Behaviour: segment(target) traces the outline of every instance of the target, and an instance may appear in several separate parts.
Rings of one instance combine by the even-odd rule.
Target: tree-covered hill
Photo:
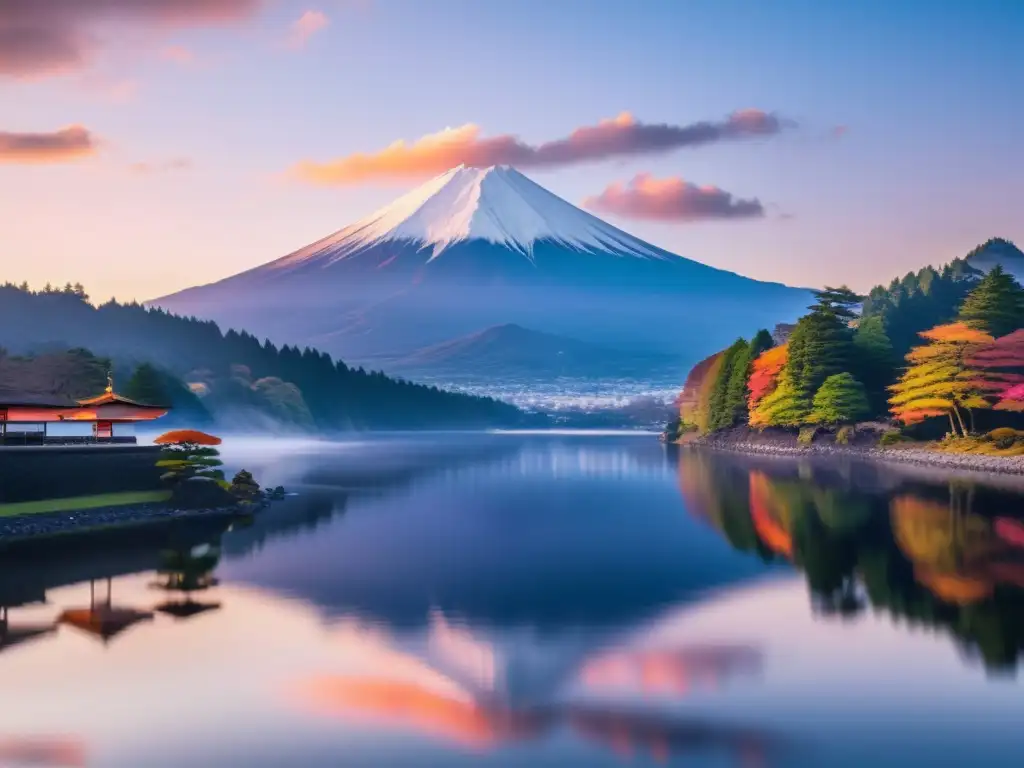
[[[175,316],[162,310],[112,302],[93,307],[81,285],[35,291],[9,284],[0,286],[0,345],[11,355],[44,355],[79,348],[110,360],[122,377],[147,362],[160,372],[171,399],[184,397],[174,381],[184,382],[190,394],[195,394],[216,419],[229,418],[233,426],[244,426],[250,414],[258,427],[261,415],[274,422],[325,432],[350,429],[463,428],[518,425],[525,416],[513,406],[490,398],[473,397],[390,378],[380,373],[351,368],[314,349],[272,345],[245,332],[223,331],[213,322]]]
[[[800,429],[802,440],[813,440],[818,427],[836,431],[836,441],[849,441],[854,423],[888,421],[904,429],[922,424],[916,433],[940,434],[942,429],[965,450],[975,450],[975,437],[1000,449],[1024,452],[1024,432],[1014,430],[1024,423],[1024,288],[999,262],[982,271],[971,266],[979,253],[1006,252],[1013,244],[994,240],[939,269],[927,267],[860,296],[845,287],[816,291],[816,300],[782,343],[774,345],[765,330],[749,341],[742,339],[694,368],[680,398],[680,419],[669,426],[669,432],[712,432],[733,427]],[[893,440],[907,436],[893,432]]]

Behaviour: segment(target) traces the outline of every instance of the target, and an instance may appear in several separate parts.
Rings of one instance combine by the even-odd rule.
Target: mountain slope
[[[970,266],[987,273],[993,266],[1000,265],[1019,282],[1024,283],[1024,253],[1011,241],[1001,238],[992,238],[976,248],[967,255],[966,260]]]
[[[514,324],[505,324],[417,350],[407,355],[373,360],[386,372],[404,375],[473,379],[489,378],[556,377],[633,376],[642,377],[679,367],[679,361],[674,357],[652,353],[631,353],[524,328]]]
[[[151,362],[193,386],[215,418],[224,423],[231,414],[233,429],[254,429],[262,423],[257,416],[295,410],[296,401],[304,403],[316,429],[325,432],[353,429],[466,428],[521,425],[523,414],[508,404],[399,381],[380,374],[354,369],[318,350],[262,343],[248,332],[222,331],[214,323],[171,315],[162,311],[111,302],[95,308],[83,294],[60,291],[29,292],[9,285],[0,285],[0,346],[14,355],[60,353],[82,347],[111,360],[116,371],[130,371],[138,363]],[[47,392],[60,392],[64,369],[51,363],[39,370]],[[6,386],[21,388],[32,380],[21,366]],[[5,386],[4,366],[0,364],[0,390]],[[106,381],[106,366],[100,364],[103,389]]]
[[[567,203],[510,168],[471,169],[457,168],[431,181],[370,216],[288,256],[220,282],[191,289],[153,302],[178,313],[207,317],[288,343],[309,343],[358,361],[377,355],[406,353],[487,327],[514,324],[603,345],[670,354],[699,354],[752,325],[770,325],[796,316],[807,304],[808,292],[778,284],[758,282],[679,257],[644,242]]]

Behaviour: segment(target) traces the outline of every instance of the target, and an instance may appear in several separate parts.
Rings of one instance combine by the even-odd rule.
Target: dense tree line
[[[33,291],[26,286],[0,285],[0,344],[15,353],[43,353],[82,347],[112,360],[116,368],[129,374],[145,362],[164,374],[162,394],[186,401],[179,382],[195,383],[204,403],[245,406],[250,400],[266,403],[268,397],[282,408],[301,413],[305,407],[314,428],[324,431],[344,429],[458,427],[519,424],[524,415],[511,405],[496,400],[450,392],[389,377],[381,373],[352,368],[315,349],[275,345],[243,331],[223,331],[213,322],[177,316],[161,310],[112,301],[98,306],[90,304],[85,290],[79,284]]]
[[[1024,411],[1024,289],[997,264],[983,274],[961,258],[938,271],[929,267],[860,296],[846,287],[818,290],[807,314],[800,318],[783,344],[771,347],[771,338],[762,330],[753,342],[741,340],[699,365],[683,390],[680,428],[711,432],[740,424],[758,427],[840,426],[871,418],[891,418],[908,426],[936,417],[948,418],[951,435],[964,438],[976,431],[975,411]]]

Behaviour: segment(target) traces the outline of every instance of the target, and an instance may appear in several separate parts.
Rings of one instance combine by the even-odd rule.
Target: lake
[[[1021,766],[1024,762],[1024,692],[1018,667],[1024,646],[1024,499],[1013,483],[834,460],[827,463],[677,451],[647,435],[429,434],[378,436],[345,443],[227,442],[224,452],[229,468],[249,468],[264,485],[283,484],[293,494],[243,526],[201,522],[18,546],[0,554],[0,604],[8,607],[0,643],[0,764],[139,768],[303,766],[744,766]]]

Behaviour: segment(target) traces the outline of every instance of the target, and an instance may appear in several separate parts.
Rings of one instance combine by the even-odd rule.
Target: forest
[[[985,274],[971,266],[971,256],[996,242],[1002,249],[1010,243],[992,240],[940,269],[927,267],[860,296],[845,286],[816,291],[815,301],[783,340],[763,329],[700,362],[690,371],[679,399],[679,419],[668,426],[670,439],[690,434],[707,434],[737,427],[798,431],[801,442],[809,442],[822,430],[834,432],[837,443],[847,442],[859,422],[889,425],[881,441],[889,444],[913,438],[941,437],[950,449],[972,450],[999,451],[1024,454],[1024,433],[1017,432],[1024,406],[1024,288],[998,264]]]
[[[96,394],[96,372],[108,366],[114,371],[120,392],[143,402],[173,407],[176,419],[195,423],[213,419],[224,427],[255,431],[283,427],[301,431],[329,432],[356,429],[464,428],[520,425],[527,416],[512,405],[490,398],[470,396],[391,378],[383,374],[350,367],[317,350],[262,342],[244,331],[223,331],[213,322],[177,316],[161,310],[113,301],[94,307],[81,284],[38,290],[8,284],[0,286],[0,361],[6,361],[6,388],[24,392],[34,387],[47,395],[56,393],[57,380],[46,371],[64,370],[61,394]],[[68,379],[68,370],[82,371],[84,379]]]

